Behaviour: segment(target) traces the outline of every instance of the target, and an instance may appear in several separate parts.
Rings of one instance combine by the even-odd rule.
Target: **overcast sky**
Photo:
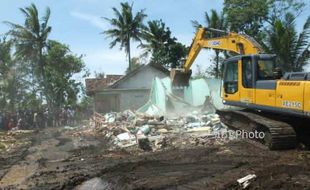
[[[113,0],[22,0],[0,0],[0,35],[4,34],[9,28],[1,22],[4,21],[10,21],[16,23],[23,23],[23,16],[17,8],[28,6],[32,2],[36,4],[42,16],[47,5],[51,10],[51,17],[50,24],[53,28],[49,39],[57,40],[70,46],[71,50],[75,53],[85,55],[84,60],[88,69],[92,72],[104,72],[107,74],[123,74],[127,68],[127,64],[125,53],[118,48],[110,49],[109,44],[110,40],[99,33],[109,28],[108,23],[100,17],[113,17],[112,7],[119,7],[120,2],[125,1]],[[191,24],[190,20],[197,20],[204,23],[204,12],[212,9],[221,10],[222,6],[223,0],[135,0],[130,2],[134,2],[134,11],[145,9],[145,12],[148,16],[146,20],[162,19],[171,30],[173,35],[181,42],[189,46],[194,35],[194,30]],[[206,68],[211,59],[212,51],[206,51],[200,54],[196,60],[195,64]],[[298,27],[302,27],[300,23],[305,22],[306,14],[303,14],[298,21]],[[133,56],[138,56],[142,50],[134,48],[132,51]]]

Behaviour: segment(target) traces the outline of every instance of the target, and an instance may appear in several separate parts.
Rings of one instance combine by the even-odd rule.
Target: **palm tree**
[[[108,19],[110,18],[104,18],[111,24],[112,28],[103,32],[108,38],[112,38],[113,40],[110,44],[110,48],[113,48],[116,44],[120,43],[120,49],[125,49],[125,52],[128,58],[129,69],[130,71],[132,70],[131,63],[131,40],[141,42],[142,30],[144,27],[143,22],[144,18],[148,15],[144,14],[144,10],[141,10],[134,15],[132,9],[133,5],[129,5],[127,1],[126,3],[121,3],[121,10],[116,9],[115,7],[111,9],[114,11],[115,18]]]
[[[145,54],[152,53],[152,54],[157,51],[163,49],[167,45],[174,43],[176,40],[175,38],[171,38],[171,32],[169,28],[164,25],[166,24],[161,21],[163,20],[153,20],[148,22],[148,26],[147,27],[143,32],[143,38],[145,41],[145,43],[141,44],[141,48],[145,49]]]
[[[25,21],[24,25],[21,25],[10,22],[6,22],[11,28],[9,34],[13,37],[16,44],[16,51],[17,55],[26,60],[38,62],[42,76],[44,76],[43,67],[44,69],[43,56],[43,51],[46,46],[48,36],[51,31],[51,27],[47,25],[50,17],[50,9],[46,8],[45,14],[40,20],[37,8],[36,8],[35,4],[32,4],[28,7],[24,8],[20,8],[20,11],[25,15]]]
[[[296,17],[290,13],[287,13],[283,20],[277,19],[274,22],[271,26],[267,31],[267,38],[266,43],[267,51],[277,54],[277,61],[282,67],[284,71],[302,71],[304,66],[309,63],[310,55],[310,15],[304,24],[302,31],[298,34],[297,30],[296,32],[295,21]]]
[[[29,6],[24,8],[20,8],[20,12],[21,11],[25,17],[25,21],[23,25],[17,24],[10,22],[6,21],[5,23],[9,25],[12,29],[7,33],[12,36],[15,43],[16,51],[16,56],[21,58],[26,61],[32,62],[34,68],[38,68],[39,72],[39,78],[41,78],[45,92],[47,89],[45,78],[44,63],[43,56],[43,52],[46,47],[48,36],[51,31],[51,28],[48,23],[50,16],[50,10],[47,6],[44,16],[39,19],[39,13],[34,3]],[[47,98],[47,93],[45,93],[45,94]]]

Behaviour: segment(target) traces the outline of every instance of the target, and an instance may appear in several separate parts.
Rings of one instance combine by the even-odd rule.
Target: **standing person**
[[[4,118],[2,112],[0,112],[0,130],[3,129],[4,129]]]
[[[76,116],[77,112],[76,109],[72,109],[72,121],[73,125],[76,125],[77,121],[76,123]]]
[[[59,111],[60,122],[60,126],[64,126],[64,108],[61,108],[60,113]]]
[[[24,129],[23,122],[22,116],[21,118],[20,116],[17,122],[16,129],[19,130],[20,129]]]
[[[61,126],[61,113],[60,109],[56,109],[54,115],[55,126],[57,127]]]
[[[8,125],[8,130],[12,130],[15,126],[13,117],[10,117]]]
[[[24,128],[23,123],[23,118],[24,116],[22,110],[18,110],[16,113],[16,119],[17,123],[16,121],[16,127],[17,129],[21,129]]]
[[[25,118],[27,118],[27,124],[29,127],[30,128],[34,128],[35,126],[34,127],[33,115],[33,111],[31,108],[29,111],[28,109],[26,113],[25,114]]]
[[[5,112],[4,117],[3,121],[4,119],[3,124],[4,128],[6,129],[10,128],[8,127],[9,121],[9,114],[10,113],[6,112]]]
[[[44,126],[45,128],[48,127],[49,123],[48,121],[49,119],[49,112],[48,108],[46,108],[43,114],[44,118]]]
[[[68,109],[68,113],[70,125],[74,125],[75,124],[74,119],[75,113],[74,109],[70,108]]]
[[[37,121],[39,128],[44,128],[45,127],[44,124],[44,116],[41,110],[39,110],[37,114]]]
[[[37,110],[35,113],[34,111],[33,118],[33,122],[34,128],[39,129],[38,120],[38,115]]]
[[[68,122],[68,109],[64,108],[63,111],[63,117],[64,121],[63,126],[66,126]]]

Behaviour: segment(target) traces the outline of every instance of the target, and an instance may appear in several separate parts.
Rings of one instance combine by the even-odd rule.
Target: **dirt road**
[[[85,135],[74,136],[70,135],[60,128],[49,128],[36,133],[27,134],[20,137],[21,142],[30,140],[31,143],[26,143],[16,149],[5,152],[0,152],[0,189],[103,189],[178,189],[241,189],[236,180],[249,174],[254,174],[258,177],[250,184],[249,189],[310,189],[310,152],[298,150],[282,151],[269,151],[258,145],[244,140],[237,140],[224,143],[216,143],[203,146],[183,148],[172,148],[155,152],[132,151],[119,149],[112,149],[107,139],[100,135]]]

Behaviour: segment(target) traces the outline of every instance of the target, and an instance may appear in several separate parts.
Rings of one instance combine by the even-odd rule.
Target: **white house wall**
[[[120,105],[121,111],[128,110],[126,109],[136,110],[147,102],[149,98],[150,91],[148,90],[139,90],[135,91],[124,91],[120,92]]]

